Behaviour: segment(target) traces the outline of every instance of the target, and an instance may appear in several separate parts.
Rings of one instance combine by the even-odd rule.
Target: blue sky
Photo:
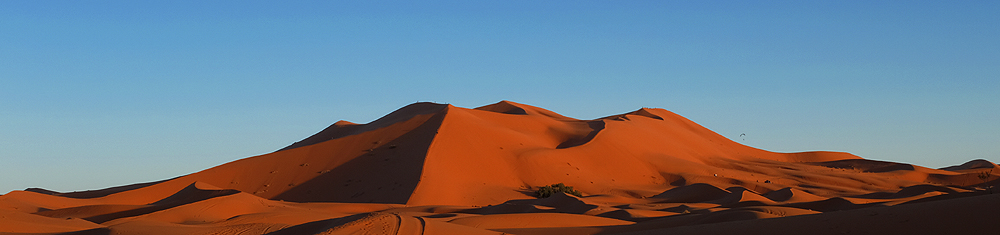
[[[870,159],[903,162],[937,168],[981,158],[1000,163],[1000,23],[1000,5],[995,1],[598,1],[466,1],[417,3],[384,1],[347,2],[147,1],[4,1],[0,3],[0,193],[34,186],[60,191],[93,189],[172,178],[241,158],[268,153],[306,137],[341,119],[364,124],[412,102],[430,101],[470,108],[506,100],[538,106],[580,119],[592,119],[652,106],[671,110],[739,142],[762,149],[783,152],[829,150],[849,152]]]

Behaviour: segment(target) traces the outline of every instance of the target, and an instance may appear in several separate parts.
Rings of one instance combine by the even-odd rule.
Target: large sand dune
[[[430,103],[411,104],[365,125],[340,121],[314,135],[269,154],[247,158],[168,180],[82,192],[61,193],[42,189],[29,189],[0,195],[0,233],[51,234],[569,234],[712,234],[735,233],[766,234],[829,234],[997,232],[994,222],[1000,219],[1000,196],[986,189],[997,183],[998,165],[979,159],[951,167],[934,169],[909,164],[868,160],[843,152],[774,153],[738,144],[668,110],[643,108],[633,112],[592,120],[577,120],[537,107],[505,101],[473,109]],[[562,182],[582,192],[582,197],[559,193],[547,198],[535,198],[534,191],[540,187]]]

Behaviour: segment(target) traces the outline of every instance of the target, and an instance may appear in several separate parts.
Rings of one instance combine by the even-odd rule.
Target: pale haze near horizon
[[[807,1],[769,2],[529,2],[525,1],[402,3],[258,2],[0,1],[0,193],[34,187],[63,191],[87,190],[172,178],[243,158],[272,152],[319,131],[340,119],[364,124],[408,104],[425,100],[471,108],[506,100],[537,106],[579,119],[592,119],[652,107],[668,109],[738,142],[770,151],[789,152],[825,150],[849,152],[868,159],[908,163],[934,168],[957,165],[977,158],[1000,162],[1000,59],[998,3],[990,1],[930,2]]]

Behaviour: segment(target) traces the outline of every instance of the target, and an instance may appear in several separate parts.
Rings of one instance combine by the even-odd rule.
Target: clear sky
[[[456,1],[452,2],[330,1],[0,1],[0,193],[34,186],[61,191],[93,189],[172,178],[242,158],[272,152],[319,131],[340,119],[365,124],[398,108],[422,100],[471,108],[505,100],[539,106],[574,118],[591,119],[653,106],[673,111],[750,147],[782,152],[821,150],[845,151],[870,159],[910,163],[935,168],[959,164],[978,158],[1000,163],[1000,1],[544,1]]]

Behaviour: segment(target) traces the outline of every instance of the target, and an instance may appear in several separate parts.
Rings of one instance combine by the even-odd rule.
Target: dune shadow
[[[555,148],[562,149],[579,146],[587,143],[593,139],[599,132],[605,128],[605,122],[602,120],[598,120],[594,121],[587,121],[588,126],[591,130],[587,135],[583,136],[575,137],[561,143]]]
[[[989,161],[982,159],[975,159],[962,164],[961,165],[938,168],[942,170],[955,171],[963,170],[978,169],[993,169],[996,165]]]
[[[850,196],[853,198],[880,199],[885,199],[902,198],[915,196],[923,194],[930,192],[941,192],[946,194],[950,194],[957,193],[957,191],[947,187],[936,185],[923,184],[921,185],[916,185],[903,188],[896,192],[878,192],[854,196]]]
[[[309,234],[320,234],[332,228],[345,224],[372,216],[372,213],[363,213],[343,217],[328,219],[314,221],[296,225],[267,233],[267,235],[286,235]]]
[[[786,204],[784,206],[817,211],[824,212],[838,211],[845,210],[851,210],[865,208],[869,207],[886,206],[879,203],[863,204],[856,204],[849,201],[840,197],[831,198],[819,201],[805,202]]]
[[[285,191],[270,199],[298,202],[341,202],[364,203],[392,203],[405,204],[408,200],[420,181],[422,170],[427,152],[443,120],[445,113],[438,113],[416,128],[378,148],[371,149],[353,158],[345,163]]]
[[[93,228],[95,229],[91,229],[79,231],[69,232],[63,233],[59,233],[59,235],[107,235],[111,234],[111,229],[107,228]]]
[[[175,177],[170,179],[151,182],[131,184],[127,185],[111,187],[102,189],[63,193],[40,188],[30,188],[23,190],[26,191],[56,196],[80,199],[86,199],[102,197],[116,193],[138,189],[154,185],[160,183],[175,179],[180,177]]]
[[[659,194],[652,196],[653,198],[666,199],[662,202],[689,203],[710,201],[723,198],[733,193],[730,192],[710,184],[702,183],[697,183],[689,185],[682,186],[668,190]]]
[[[914,166],[910,164],[880,161],[864,159],[847,159],[845,160],[840,160],[823,162],[807,163],[808,164],[840,169],[850,169],[861,170],[862,172],[877,173],[894,171],[899,170],[915,170]]]
[[[358,134],[388,126],[403,120],[409,119],[415,116],[438,112],[447,107],[448,105],[425,102],[421,102],[408,105],[403,107],[367,124],[338,125],[337,123],[331,125],[319,132],[302,140],[280,149],[275,152],[317,144],[330,140]]]
[[[92,215],[81,218],[98,224],[121,218],[137,216],[151,213],[172,208],[183,205],[218,197],[226,196],[240,193],[240,191],[232,189],[223,189],[219,190],[198,188],[195,182],[181,190],[165,198],[146,205],[90,205],[37,212],[36,215],[51,217],[60,217],[68,214],[74,214],[74,211],[87,211],[88,209],[105,208],[115,206],[121,209],[114,212]]]
[[[475,108],[475,110],[480,110],[493,112],[506,114],[523,115],[527,115],[527,111],[524,109],[507,101],[502,101],[497,103],[480,107]]]

